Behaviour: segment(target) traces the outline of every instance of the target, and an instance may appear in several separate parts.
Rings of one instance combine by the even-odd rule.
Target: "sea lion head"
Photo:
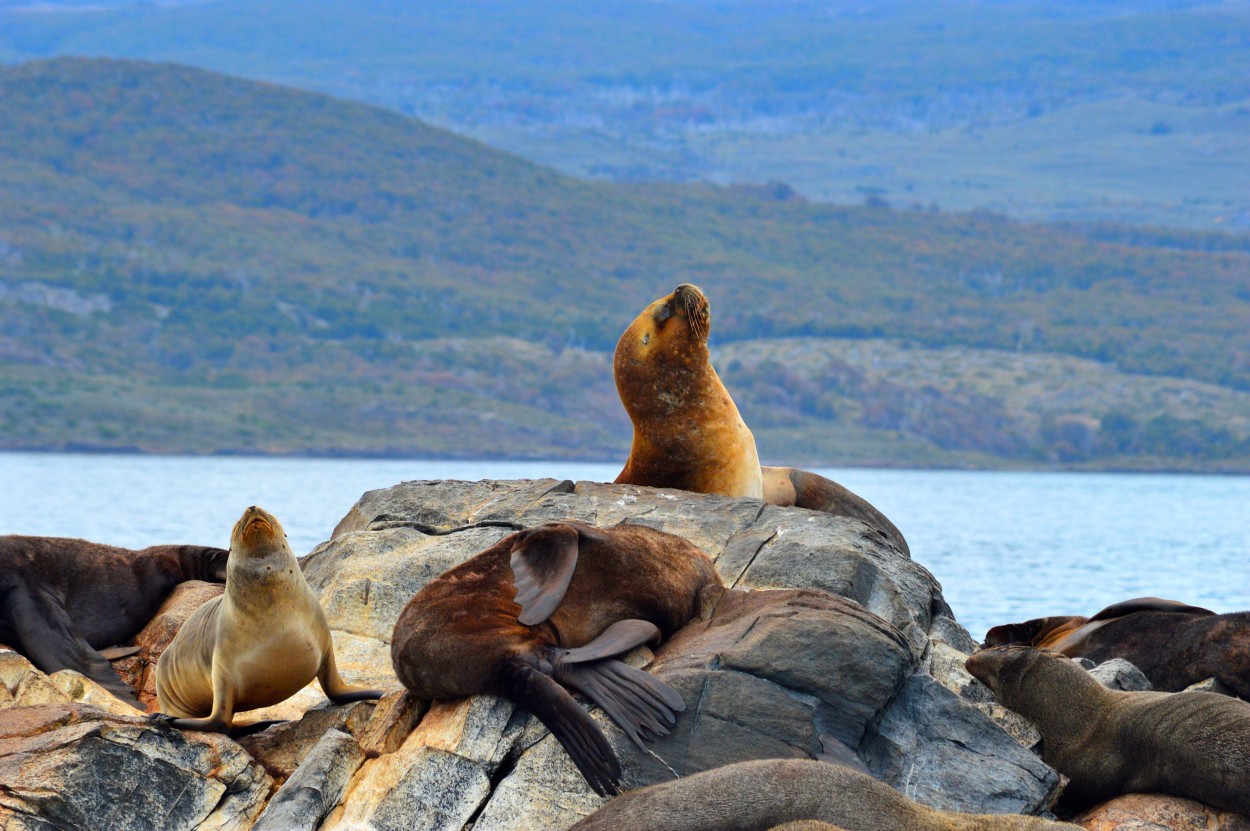
[[[701,290],[692,284],[681,284],[668,295],[652,302],[641,312],[624,332],[617,346],[618,354],[625,348],[638,360],[645,361],[654,353],[675,349],[687,350],[692,346],[706,346],[710,328],[710,304]]]
[[[272,553],[275,547],[286,547],[286,534],[278,520],[260,507],[252,506],[245,510],[233,529],[231,537],[231,553],[245,558],[263,556]]]
[[[977,652],[966,660],[965,667],[972,675],[988,687],[1000,702],[1008,691],[1019,686],[1023,678],[1037,663],[1042,653],[1031,647],[1019,643],[988,648]]]
[[[672,293],[649,304],[624,331],[616,347],[613,364],[614,376],[622,401],[637,426],[638,419],[667,415],[693,401],[698,402],[711,367],[707,346],[710,322],[710,306],[702,291],[691,284],[681,284]]]

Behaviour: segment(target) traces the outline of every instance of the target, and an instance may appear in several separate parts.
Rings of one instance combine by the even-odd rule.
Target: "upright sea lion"
[[[1074,657],[1085,657],[1099,663],[1115,658],[1124,658],[1142,670],[1156,690],[1176,692],[1212,676],[1233,690],[1240,697],[1250,699],[1250,612],[1224,614],[1174,601],[1147,597],[1121,602],[1105,608],[1092,617],[1050,617],[994,627],[986,635],[986,647],[1020,643]]]
[[[674,689],[646,673],[613,659],[638,645],[669,635],[698,615],[702,601],[721,584],[709,558],[681,537],[634,524],[599,529],[576,521],[543,525],[513,534],[430,582],[411,599],[397,620],[392,640],[392,663],[401,682],[419,698],[448,699],[483,693],[505,696],[536,715],[556,736],[592,788],[602,794],[618,791],[620,762],[596,724],[564,688],[581,691],[601,707],[635,743],[666,733],[685,704]]]
[[[754,438],[710,361],[707,343],[710,330],[710,305],[699,287],[682,283],[669,295],[649,304],[624,331],[614,351],[613,371],[619,395],[630,417],[634,430],[629,458],[615,482],[762,499],[779,506],[794,506],[860,519],[877,528],[906,554],[908,544],[895,526],[871,504],[837,483],[801,469],[761,467]]]
[[[1041,758],[1071,780],[1060,801],[1065,810],[1079,810],[1119,794],[1134,792],[1157,792],[1194,799],[1214,807],[1250,815],[1250,703],[1219,694],[1203,692],[1125,692],[1106,688],[1068,657],[1023,646],[1002,646],[984,650],[967,659],[967,670],[989,687],[1000,703],[1032,722],[1042,735]]]
[[[889,786],[849,767],[811,760],[775,759],[736,763],[625,793],[572,827],[570,831],[762,831],[787,823],[802,820],[819,821],[849,831],[1075,831],[1076,826],[1020,815],[974,815],[940,811],[915,803]]]
[[[337,703],[379,698],[384,692],[349,686],[337,672],[330,632],[317,597],[308,584],[276,518],[256,506],[248,508],[233,528],[225,591],[192,613],[158,661],[156,683],[159,706],[170,724],[185,729],[225,732],[231,728],[235,712],[274,705],[293,695],[316,677],[328,698]]]
[[[139,707],[134,690],[118,677],[100,650],[130,641],[149,621],[176,584],[188,580],[225,581],[227,550],[193,545],[165,545],[132,550],[77,539],[10,535],[0,537],[0,642],[13,646],[45,674],[69,668],[90,678],[120,698]]]

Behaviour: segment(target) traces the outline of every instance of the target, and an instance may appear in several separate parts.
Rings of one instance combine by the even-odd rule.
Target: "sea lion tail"
[[[562,745],[590,787],[602,797],[619,793],[620,765],[615,753],[595,722],[557,682],[520,657],[507,659],[500,668],[499,681],[504,695],[529,710],[547,727]]]

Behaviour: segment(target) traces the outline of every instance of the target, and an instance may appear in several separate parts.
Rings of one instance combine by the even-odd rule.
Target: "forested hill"
[[[308,374],[310,367],[388,384],[387,363],[407,356],[405,343],[439,337],[507,337],[605,352],[641,306],[685,280],[702,286],[711,298],[716,343],[780,336],[885,337],[922,347],[962,347],[1067,354],[1111,363],[1126,372],[1185,378],[1250,391],[1250,237],[1197,233],[1023,225],[996,216],[897,211],[881,204],[850,208],[808,203],[783,186],[752,188],[591,183],[575,180],[390,112],[318,95],[177,66],[110,60],[59,59],[0,69],[0,358],[27,379],[58,370],[181,385],[234,385]],[[24,417],[9,418],[6,445]]]

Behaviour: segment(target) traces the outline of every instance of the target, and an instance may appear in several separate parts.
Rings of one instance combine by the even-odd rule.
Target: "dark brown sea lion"
[[[167,545],[131,550],[77,539],[10,535],[0,537],[0,641],[13,647],[46,674],[69,668],[85,675],[129,703],[140,706],[133,689],[118,677],[100,650],[130,641],[148,622],[176,584],[189,580],[224,582],[228,551],[216,548],[187,545]]]
[[[896,790],[864,773],[843,766],[810,760],[774,759],[732,764],[626,793],[572,827],[570,831],[763,831],[786,823],[803,820],[816,821],[852,831],[1074,831],[1075,826],[1021,815],[975,815],[938,811],[911,801]]]
[[[1019,643],[1101,663],[1114,658],[1123,658],[1141,669],[1156,690],[1175,692],[1213,676],[1243,698],[1250,699],[1250,611],[1218,615],[1210,610],[1160,598],[1139,598],[1111,605],[1091,617],[1051,617],[994,627],[986,635],[986,647]]]
[[[619,760],[593,720],[571,697],[565,686],[581,692],[598,704],[640,748],[643,739],[665,734],[685,705],[678,693],[651,675],[613,659],[638,645],[670,634],[698,615],[702,602],[721,585],[711,561],[696,547],[679,537],[636,524],[599,529],[576,521],[539,526],[513,534],[427,584],[409,602],[398,618],[392,640],[392,661],[400,681],[419,698],[454,699],[484,692],[507,697],[537,716],[558,739],[592,788],[601,794],[617,792],[620,774]]]
[[[760,466],[755,440],[710,361],[707,343],[710,329],[710,305],[699,287],[682,283],[669,295],[649,304],[624,331],[615,349],[613,367],[618,393],[630,417],[634,430],[629,458],[615,482],[762,499],[779,506],[794,506],[860,519],[877,528],[906,554],[908,544],[895,526],[871,504],[837,483],[804,470]]]
[[[224,594],[205,603],[191,615],[157,662],[156,688],[160,709],[175,728],[228,732],[236,712],[269,706],[287,699],[316,677],[328,698],[337,703],[380,698],[384,692],[348,686],[337,671],[330,632],[317,597],[308,584],[276,518],[256,506],[248,508],[233,528]]]
[[[1067,656],[1022,646],[1002,646],[984,650],[967,659],[967,670],[989,687],[1000,703],[1032,722],[1042,735],[1042,759],[1071,780],[1061,797],[1064,810],[1079,810],[1119,794],[1134,792],[1155,792],[1191,798],[1217,808],[1250,815],[1250,702],[1208,692],[1125,692],[1106,688]]]

